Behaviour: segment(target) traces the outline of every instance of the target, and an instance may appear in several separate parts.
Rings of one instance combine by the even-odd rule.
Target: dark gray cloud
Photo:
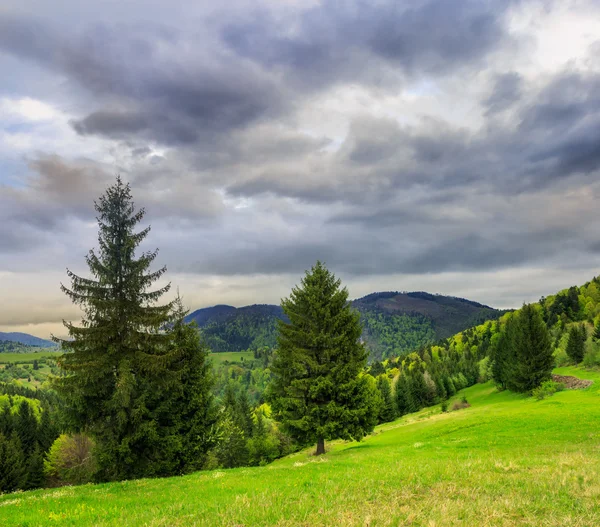
[[[257,12],[253,20],[233,23],[225,26],[222,32],[223,38],[236,53],[259,62],[269,68],[281,68],[301,86],[311,88],[325,84],[345,82],[366,82],[370,84],[383,84],[394,79],[398,81],[398,74],[384,69],[400,67],[402,74],[444,73],[479,61],[508,38],[501,18],[510,1],[484,2],[468,1],[455,3],[439,0],[417,1],[403,4],[390,0],[371,2],[360,1],[344,2],[325,0],[301,13],[290,21],[275,17],[265,10]]]
[[[19,175],[0,173],[1,270],[19,270],[24,254],[33,270],[50,266],[45,250],[61,263],[94,243],[93,202],[119,171],[132,184],[137,203],[147,208],[153,240],[171,271],[201,275],[233,276],[299,274],[319,257],[343,275],[367,281],[371,276],[470,273],[543,266],[561,269],[597,254],[597,200],[600,195],[600,76],[593,46],[570,62],[541,67],[536,50],[539,28],[555,7],[550,2],[538,13],[530,2],[419,0],[401,3],[388,0],[308,3],[239,2],[240,10],[215,9],[208,19],[172,13],[155,2],[139,18],[132,7],[100,17],[94,7],[72,5],[79,15],[32,17],[16,5],[0,14],[0,58],[34,65],[21,82],[24,95],[46,100],[39,86],[29,91],[34,72],[45,71],[43,83],[49,86],[48,100],[65,109],[61,131],[74,153],[54,152],[46,130],[41,146],[23,147],[31,122],[6,125],[3,130],[12,143],[0,153],[24,167]],[[524,22],[520,11],[536,14],[537,23]],[[0,120],[12,110],[0,99]],[[78,152],[79,145],[91,145],[88,158]],[[11,78],[9,91],[12,98],[20,83]],[[21,160],[12,151],[13,146],[27,152]]]
[[[524,81],[521,75],[515,71],[498,75],[494,80],[494,85],[491,95],[482,102],[487,109],[485,114],[492,115],[512,107],[522,97],[522,88]]]

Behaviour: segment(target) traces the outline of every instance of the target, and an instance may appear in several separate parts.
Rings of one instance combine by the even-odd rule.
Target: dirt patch
[[[590,380],[585,380],[570,376],[552,375],[552,380],[556,382],[563,383],[567,389],[583,389],[588,387],[594,382]]]

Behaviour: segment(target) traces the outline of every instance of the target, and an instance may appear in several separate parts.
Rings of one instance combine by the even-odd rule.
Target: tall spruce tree
[[[508,381],[508,389],[519,392],[528,392],[537,387],[543,382],[550,379],[552,370],[554,366],[554,359],[548,331],[539,311],[534,305],[528,304],[523,306],[516,316],[513,339],[515,363]]]
[[[360,375],[366,364],[367,353],[360,339],[362,331],[358,313],[352,309],[348,300],[348,291],[341,287],[341,283],[321,262],[317,262],[305,275],[300,286],[294,287],[289,297],[282,301],[282,307],[290,322],[281,322],[277,351],[272,364],[273,378],[268,395],[274,414],[291,436],[302,444],[317,443],[316,455],[325,453],[325,441],[338,438],[359,440],[372,430],[377,421],[376,397],[367,377]]]
[[[158,251],[144,252],[136,258],[136,250],[150,231],[150,227],[136,232],[136,227],[144,217],[144,209],[135,210],[129,185],[118,179],[95,204],[99,229],[99,253],[91,250],[85,259],[92,278],[81,277],[67,269],[71,284],[70,288],[60,285],[63,292],[84,310],[84,317],[80,324],[64,322],[70,338],[57,340],[66,352],[59,361],[64,375],[56,379],[54,386],[69,402],[69,424],[76,430],[91,434],[96,441],[98,451],[99,479],[110,480],[153,475],[154,450],[162,446],[152,406],[156,401],[156,396],[173,379],[168,370],[171,334],[163,329],[170,320],[171,303],[157,305],[158,300],[169,290],[169,284],[152,290],[152,286],[166,271],[165,266],[153,272],[149,271]]]

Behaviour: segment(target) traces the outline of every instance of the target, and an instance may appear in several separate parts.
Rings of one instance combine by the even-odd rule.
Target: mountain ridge
[[[26,333],[18,332],[0,332],[0,341],[9,341],[19,343],[27,346],[44,347],[56,347],[57,345],[52,341],[40,338]]]
[[[423,291],[407,292],[386,291],[372,293],[351,301],[353,306],[359,311],[364,330],[363,337],[372,359],[380,359],[403,354],[449,336],[487,320],[499,317],[504,311],[473,301],[459,297],[428,293]],[[187,322],[196,322],[202,331],[207,344],[215,352],[244,350],[275,346],[278,320],[286,320],[281,306],[270,304],[254,304],[238,307],[221,304],[195,310],[186,317]]]

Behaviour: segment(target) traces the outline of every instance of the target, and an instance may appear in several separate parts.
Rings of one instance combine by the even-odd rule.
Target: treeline
[[[57,415],[56,408],[51,405],[57,401],[51,394],[44,394],[9,384],[0,383],[0,492],[7,492],[37,488],[45,484],[44,460],[52,444],[58,436]]]
[[[498,388],[520,392],[531,393],[545,383],[550,382],[552,369],[556,366],[583,364],[588,367],[600,366],[600,278],[595,278],[583,286],[570,288],[515,311],[506,313],[496,321],[489,321],[431,345],[423,347],[407,356],[376,362],[370,366],[369,373],[376,378],[382,399],[387,401],[385,415],[380,415],[381,422],[442,402],[461,389],[479,382],[494,381]]]
[[[33,347],[30,347],[18,342],[1,340],[0,343],[0,353],[22,353],[31,352]],[[33,348],[35,350],[40,348]]]

